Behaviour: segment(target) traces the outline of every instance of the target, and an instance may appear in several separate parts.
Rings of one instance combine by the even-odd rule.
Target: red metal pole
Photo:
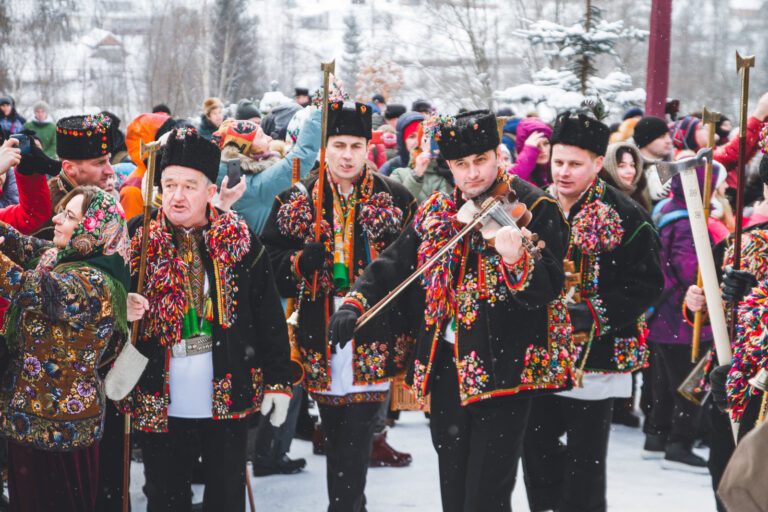
[[[664,118],[668,90],[670,54],[671,28],[672,0],[652,0],[650,19],[650,29],[647,66],[646,89],[647,94],[645,108],[645,114]]]

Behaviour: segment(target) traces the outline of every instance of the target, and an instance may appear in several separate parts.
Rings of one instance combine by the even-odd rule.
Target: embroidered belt
[[[211,336],[207,335],[199,335],[186,339],[182,339],[181,342],[177,343],[172,346],[172,357],[185,357],[210,352],[212,351],[213,341]]]

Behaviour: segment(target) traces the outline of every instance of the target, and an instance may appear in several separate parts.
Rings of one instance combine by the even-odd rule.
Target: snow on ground
[[[608,510],[620,512],[698,512],[716,510],[709,476],[661,469],[659,460],[647,461],[640,458],[643,436],[641,430],[614,425],[611,435],[608,462]],[[395,428],[391,429],[388,435],[391,444],[399,450],[413,454],[414,462],[408,468],[371,468],[368,473],[367,492],[369,512],[383,512],[417,510],[421,512],[439,512],[441,508],[438,482],[437,457],[432,447],[426,419],[420,412],[403,412]],[[307,466],[301,474],[251,478],[257,512],[291,511],[296,512],[327,510],[324,457],[313,455],[310,442],[295,440],[289,455],[294,458],[303,457],[307,459]],[[144,481],[142,465],[133,462],[131,478],[132,511],[143,512],[146,508],[146,501],[141,489]],[[529,511],[520,467],[518,474],[518,482],[513,495],[513,510],[520,512]],[[195,501],[202,501],[202,486],[194,485]],[[706,450],[696,450],[698,454],[706,458]]]

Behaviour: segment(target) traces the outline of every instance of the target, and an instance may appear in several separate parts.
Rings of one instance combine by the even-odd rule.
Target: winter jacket
[[[410,159],[410,154],[405,144],[404,135],[404,131],[408,126],[414,122],[420,122],[424,120],[425,116],[418,112],[407,112],[399,117],[396,125],[397,147],[398,155],[391,159],[378,169],[380,173],[386,176],[391,174],[394,169],[407,166]]]
[[[258,237],[251,232],[243,255],[235,262],[232,251],[229,258],[218,257],[214,261],[211,249],[213,242],[201,242],[200,255],[208,279],[213,308],[211,324],[213,343],[212,355],[213,373],[212,420],[225,420],[241,418],[258,411],[265,391],[277,391],[290,394],[290,351],[287,329],[268,254]],[[151,333],[146,328],[147,320],[153,312],[150,308],[145,317],[145,328],[138,336],[136,348],[150,360],[134,390],[120,405],[123,411],[132,414],[136,429],[151,432],[168,432],[169,379],[169,363],[172,348],[181,338],[180,332],[166,334],[174,340],[163,339],[159,333]],[[154,289],[152,280],[148,278],[144,294],[151,302],[169,300],[172,305],[176,303],[167,288],[173,290],[175,281]],[[217,238],[219,246],[236,245],[243,241],[236,214],[228,213],[235,222],[226,231],[229,236]],[[146,273],[165,272],[169,265],[165,255],[159,250],[156,258],[148,257]],[[142,225],[143,215],[138,215],[129,224],[133,244],[140,243],[138,228]],[[152,230],[161,230],[160,223],[152,223]],[[171,244],[176,247],[175,236],[169,232]],[[173,311],[166,308],[163,314],[172,315]],[[187,275],[177,277],[187,283]],[[210,223],[206,230],[209,235],[212,231]],[[172,232],[173,228],[168,222],[167,229]],[[134,275],[134,288],[138,281]],[[150,244],[154,236],[150,233]]]
[[[0,110],[0,130],[3,130],[9,134],[14,134],[20,132],[24,129],[25,118],[18,114],[15,107],[15,102],[11,100],[12,109],[10,114],[6,117]]]
[[[17,180],[19,200],[18,204],[13,205],[0,209],[0,221],[9,225],[24,235],[30,235],[43,225],[51,216],[50,194],[46,181],[46,176],[38,174],[24,175],[18,173]],[[4,299],[0,298],[0,326],[3,325],[5,312],[9,303]]]
[[[56,124],[51,121],[49,116],[49,118],[42,122],[38,121],[37,119],[33,119],[24,123],[23,128],[34,131],[42,145],[43,152],[50,158],[55,159],[57,158],[56,147]]]
[[[681,313],[685,294],[689,286],[696,283],[698,264],[689,217],[686,216],[672,221],[658,228],[661,244],[660,258],[662,270],[664,274],[664,291],[662,295],[666,297],[664,301],[656,305],[654,314],[648,325],[649,329],[648,339],[653,342],[671,344],[690,344],[692,339],[692,328]],[[687,209],[681,181],[679,175],[672,178],[672,199],[661,208],[662,215]],[[708,342],[712,340],[711,327],[703,326],[701,334],[701,342]],[[701,189],[704,189],[704,168],[698,168],[697,172]],[[712,187],[718,178],[714,175]]]
[[[518,125],[522,119],[513,117],[506,122],[503,128],[501,142],[507,146],[514,160],[517,156],[516,151],[516,131]]]
[[[157,140],[159,132],[166,131],[171,127],[174,121],[166,113],[145,113],[139,115],[128,124],[125,143],[129,156],[136,167],[119,188],[120,200],[128,220],[143,212],[143,198],[141,190],[141,183],[146,170],[145,163],[140,154],[140,148],[141,142],[148,143]]]
[[[588,372],[611,373],[626,373],[640,369],[647,364],[648,355],[643,314],[653,303],[662,291],[664,279],[659,258],[659,239],[648,212],[621,192],[597,178],[594,182],[571,208],[568,217],[571,228],[570,258],[576,269],[580,269],[581,283],[579,290],[582,304],[586,303],[591,320],[587,333],[592,329],[594,334],[582,349],[576,364]]]
[[[430,392],[435,361],[446,351],[455,356],[458,393],[462,405],[501,396],[519,395],[525,397],[570,388],[572,384],[572,336],[562,291],[564,278],[562,261],[566,254],[568,226],[555,200],[543,191],[514,176],[509,176],[510,186],[531,212],[532,220],[527,227],[546,242],[539,260],[526,255],[508,269],[496,251],[476,234],[467,237],[423,278],[412,285],[389,308],[391,318],[404,319],[408,329],[402,333],[394,330],[397,326],[379,319],[381,329],[356,333],[354,342],[363,344],[375,340],[397,351],[403,340],[414,340],[406,382],[420,401]],[[375,260],[356,281],[346,300],[366,310],[375,304],[441,248],[458,229],[449,221],[464,202],[463,195],[456,190],[452,195],[435,192],[419,209],[413,222],[394,243]],[[453,326],[454,346],[444,339],[449,326]]]
[[[715,148],[713,158],[722,164],[726,169],[728,173],[726,180],[729,187],[735,188],[737,184],[737,172],[739,149],[739,137],[734,137],[725,144]],[[688,118],[684,118],[676,124],[673,130],[673,141],[678,152],[687,149],[697,152],[700,147],[696,146],[694,132],[698,121],[694,117],[688,126],[681,124]],[[758,143],[761,131],[764,123],[751,115],[747,122],[746,147],[746,162],[751,161],[758,149]]]
[[[538,147],[532,146],[525,146],[525,141],[535,132],[541,132],[549,139],[552,133],[552,128],[541,120],[532,117],[521,120],[517,126],[516,147],[517,158],[510,172],[516,175],[534,185],[543,188],[547,186],[551,183],[550,171],[550,164],[538,165],[536,161],[539,155]]]
[[[411,161],[409,166],[395,169],[389,177],[394,181],[400,183],[414,196],[417,204],[421,204],[436,191],[449,194],[453,191],[454,186],[450,170],[444,160],[440,159],[432,159],[429,163],[423,175],[419,177],[416,175]]]
[[[218,127],[213,124],[205,115],[206,114],[201,114],[199,123],[197,129],[200,135],[207,139],[207,140],[211,140],[212,134],[216,131]]]
[[[284,159],[272,159],[269,166],[265,166],[265,162],[260,162],[239,154],[227,156],[227,152],[222,152],[222,159],[217,180],[219,187],[226,174],[226,160],[232,157],[240,158],[243,175],[247,187],[242,197],[231,208],[241,214],[251,230],[259,235],[268,216],[274,200],[277,195],[291,186],[293,159],[298,157],[301,161],[301,175],[304,179],[313,167],[320,147],[321,123],[322,110],[314,110],[302,128],[297,141],[290,153]]]
[[[314,204],[305,193],[314,196],[318,178],[311,175],[301,183],[281,193],[275,201],[261,236],[268,249],[275,270],[278,289],[283,297],[295,297],[301,286],[302,291],[298,325],[295,331],[296,340],[302,352],[306,376],[305,385],[310,392],[331,392],[331,347],[325,335],[327,317],[334,312],[334,296],[343,296],[347,287],[337,289],[337,282],[329,280],[334,262],[329,259],[318,280],[319,286],[314,301],[311,292],[313,275],[302,275],[297,264],[307,238],[313,238],[315,213]],[[415,201],[404,187],[377,173],[365,169],[357,181],[354,192],[356,213],[353,228],[348,280],[351,284],[397,237],[405,226],[409,224],[415,211]],[[385,383],[405,366],[407,353],[404,340],[390,348],[375,341],[359,343],[354,339],[353,383],[357,385],[378,384]],[[336,224],[331,180],[325,180],[324,185],[323,203],[324,219],[329,227]],[[387,396],[386,391],[367,393],[362,398],[352,394],[340,395],[334,403],[338,405],[352,401],[381,401]],[[328,395],[316,395],[316,400],[329,400]],[[372,323],[370,328],[375,330],[379,323]],[[327,234],[333,246],[333,234]]]
[[[1,224],[0,233],[5,239],[0,257],[0,292],[5,300],[14,297],[19,307],[19,317],[10,320],[18,323],[16,329],[22,344],[15,349],[0,387],[0,411],[4,419],[0,431],[10,441],[44,450],[65,451],[92,446],[102,438],[106,399],[96,370],[104,352],[117,343],[111,295],[103,271],[85,264],[64,270],[24,269],[54,245],[36,238],[24,236],[9,226]]]
[[[6,178],[2,188],[2,195],[0,195],[0,208],[11,206],[19,203],[19,195],[15,175],[15,173],[12,169],[6,172]]]

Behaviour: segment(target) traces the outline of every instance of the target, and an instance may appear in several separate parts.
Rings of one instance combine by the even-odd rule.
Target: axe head
[[[702,110],[702,122],[705,124],[715,124],[720,121],[721,116],[722,115],[718,112],[709,111],[705,106]]]
[[[330,62],[326,63],[321,63],[321,70],[326,73],[331,74],[335,74],[335,59]]]
[[[155,141],[148,143],[144,143],[144,141],[140,139],[140,158],[143,159],[146,155],[157,152],[161,145],[160,141]]]
[[[755,56],[742,57],[737,50],[736,53],[737,69],[737,73],[744,69],[754,67],[755,63]]]
[[[685,159],[675,162],[655,161],[651,161],[656,167],[658,176],[662,184],[665,184],[677,174],[686,170],[704,165],[707,162],[712,162],[712,148],[704,148],[699,150],[695,157]]]

